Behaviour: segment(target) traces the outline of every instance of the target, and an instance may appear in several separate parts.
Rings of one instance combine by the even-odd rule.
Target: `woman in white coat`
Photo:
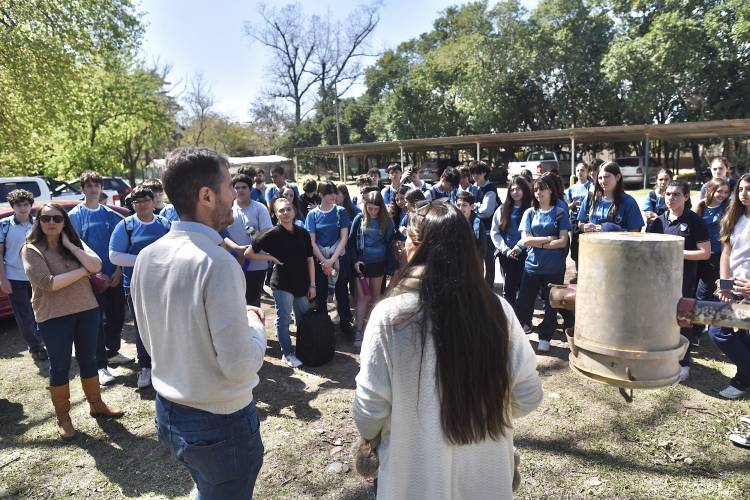
[[[356,424],[363,438],[370,441],[380,436],[377,495],[379,499],[403,498],[416,499],[494,499],[511,497],[514,466],[512,420],[533,411],[541,402],[543,393],[536,369],[536,358],[519,322],[507,302],[494,294],[483,278],[482,263],[474,245],[472,232],[465,218],[452,204],[423,202],[410,217],[406,245],[408,264],[387,297],[376,306],[365,331],[353,413]]]

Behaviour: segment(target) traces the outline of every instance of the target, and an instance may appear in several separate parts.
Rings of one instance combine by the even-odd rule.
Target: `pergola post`
[[[644,139],[644,162],[643,185],[643,189],[647,189],[648,187],[649,170],[650,142],[649,137],[647,134]]]
[[[476,161],[480,161],[481,157],[481,147],[479,142],[477,142],[476,145]]]
[[[295,152],[294,158],[293,156],[294,172],[294,176],[295,180],[299,179],[299,169],[298,156]]]
[[[403,172],[404,166],[404,151],[403,146],[399,146],[400,150],[400,165]]]
[[[347,160],[345,152],[342,151],[342,173],[341,182],[346,183],[347,179]]]
[[[570,148],[571,156],[571,168],[570,172],[571,172],[569,179],[571,186],[577,182],[576,167],[576,160],[575,149],[576,145],[574,136],[571,136],[571,150]]]

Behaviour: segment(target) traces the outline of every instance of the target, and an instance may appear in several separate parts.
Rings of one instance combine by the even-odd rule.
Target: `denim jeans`
[[[531,325],[535,300],[540,291],[544,305],[544,318],[539,327],[539,340],[551,340],[557,325],[557,313],[560,312],[564,320],[565,326],[571,326],[573,321],[573,315],[571,311],[554,309],[549,305],[549,283],[562,284],[564,279],[564,274],[550,275],[535,275],[524,271],[522,276],[519,294],[515,309],[518,318],[522,325]]]
[[[750,332],[747,330],[741,330],[735,331],[730,328],[710,328],[709,335],[719,348],[735,365],[737,369],[735,377],[730,381],[730,385],[741,390],[746,390],[750,389]]]
[[[511,259],[499,253],[498,256],[504,281],[503,292],[503,296],[512,307],[516,305],[525,263],[525,255],[517,260]]]
[[[482,231],[482,235],[480,238],[480,246],[479,250],[480,256],[483,259],[485,271],[485,279],[491,288],[494,288],[495,274],[495,258],[496,260],[495,251],[496,249],[488,231],[485,231],[483,223],[480,227],[480,231]]]
[[[339,262],[339,275],[336,282],[335,291],[336,302],[341,325],[350,325],[352,321],[352,315],[350,305],[350,300],[348,290],[348,286],[350,270],[344,257],[340,257]],[[316,297],[316,306],[319,311],[327,311],[327,301],[328,279],[325,275],[320,265],[316,260],[315,265],[315,274],[317,294]]]
[[[32,289],[29,281],[13,280],[9,280],[12,288],[12,292],[9,297],[16,323],[26,342],[30,352],[35,353],[41,351],[43,347],[42,343],[37,334],[37,326],[31,304]]]
[[[139,368],[151,368],[151,358],[144,345],[141,339],[136,317],[132,298],[128,290],[126,297],[128,306],[129,309],[133,318],[134,326],[136,335],[135,336],[138,361]]]
[[[306,296],[296,297],[290,292],[274,288],[273,293],[275,304],[276,317],[275,321],[276,333],[283,354],[287,355],[292,353],[292,347],[289,330],[289,326],[291,322],[291,314],[293,309],[298,329],[302,318],[309,309],[309,302]]]
[[[156,423],[159,440],[169,446],[173,455],[187,467],[198,489],[197,499],[245,499],[252,498],[255,482],[263,462],[264,447],[261,438],[260,425],[254,400],[244,408],[232,414],[215,414],[173,403],[157,394],[156,401]]]
[[[99,335],[101,314],[98,307],[89,310],[52,319],[39,323],[39,331],[46,344],[49,358],[50,386],[59,386],[68,384],[71,361],[72,347],[75,343],[76,355],[81,378],[89,378],[97,375],[97,361],[96,357],[97,341]]]
[[[121,344],[121,336],[124,323],[125,313],[125,300],[123,287],[120,283],[117,287],[111,287],[96,296],[101,314],[100,329],[97,347],[97,368],[107,368],[107,359],[118,354]]]

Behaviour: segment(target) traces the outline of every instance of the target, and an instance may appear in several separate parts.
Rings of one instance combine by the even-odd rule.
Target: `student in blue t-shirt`
[[[270,206],[271,200],[278,195],[283,188],[288,185],[293,188],[298,197],[300,195],[297,187],[287,183],[283,166],[278,165],[271,168],[271,177],[273,184],[266,188],[265,195],[266,206]]]
[[[329,286],[335,289],[336,299],[341,331],[348,335],[352,333],[351,314],[348,290],[349,271],[346,261],[340,262],[341,257],[345,254],[351,223],[348,212],[335,204],[336,196],[336,187],[332,182],[323,181],[318,184],[318,193],[321,197],[321,205],[309,212],[304,226],[310,234],[315,258],[317,295],[316,302],[318,311],[327,311],[327,291]]]
[[[737,182],[735,178],[731,177],[731,166],[728,160],[723,157],[715,157],[711,160],[710,169],[712,175],[712,179],[724,179],[728,184],[730,188],[730,197],[734,190]],[[700,194],[700,201],[705,198],[709,182],[707,182],[701,187]]]
[[[700,216],[690,210],[690,188],[686,181],[674,180],[668,184],[665,194],[668,211],[657,218],[649,228],[649,232],[676,235],[684,238],[684,257],[682,287],[682,297],[694,298],[698,279],[698,272],[699,262],[709,260],[711,253],[711,246],[707,226]],[[681,361],[680,381],[684,381],[689,377],[690,353],[689,348]],[[693,327],[681,328],[681,334],[692,342]]]
[[[471,226],[478,252],[481,254],[484,249],[486,236],[482,226],[481,220],[477,216],[474,210],[476,199],[473,194],[468,191],[459,191],[455,202],[456,208],[458,208]]]
[[[101,273],[108,277],[109,287],[103,293],[96,295],[102,314],[102,318],[97,349],[97,365],[100,383],[104,386],[115,381],[115,377],[108,371],[108,365],[128,364],[133,360],[119,353],[125,314],[124,303],[124,291],[122,285],[122,270],[110,261],[108,254],[110,238],[116,226],[123,219],[120,214],[106,206],[99,203],[99,198],[103,188],[103,177],[96,172],[86,171],[81,174],[80,179],[81,188],[85,196],[85,200],[70,211],[69,216],[72,224],[81,239],[98,255],[102,262]]]
[[[569,187],[565,192],[565,201],[567,204],[572,225],[575,228],[578,213],[583,202],[588,198],[592,183],[589,177],[590,173],[590,167],[585,162],[579,162],[576,166],[576,172],[577,182]],[[574,230],[571,233],[571,259],[578,265],[578,249],[579,245],[578,232]]]
[[[477,216],[481,221],[483,233],[484,246],[480,250],[480,254],[483,258],[485,270],[485,279],[490,286],[494,288],[495,274],[495,248],[491,241],[490,234],[492,224],[492,220],[495,212],[501,203],[500,197],[495,186],[488,178],[490,171],[489,165],[482,161],[476,161],[471,164],[470,170],[474,183],[477,187],[476,204],[476,210]]]
[[[387,166],[387,171],[390,180],[390,184],[382,189],[381,192],[382,197],[386,206],[390,205],[394,201],[395,197],[401,186],[402,169],[399,163],[394,163]]]
[[[389,254],[394,236],[394,224],[388,215],[384,200],[379,192],[369,192],[364,196],[365,210],[354,218],[351,228],[348,248],[353,265],[358,277],[354,341],[354,347],[360,347],[362,342],[364,325],[368,314],[368,309],[375,306],[381,297],[381,286],[385,276],[387,265],[394,259]],[[367,286],[363,285],[362,280],[366,280]]]
[[[539,340],[537,348],[538,352],[547,352],[550,348],[550,342],[556,328],[556,311],[549,303],[549,283],[562,284],[566,267],[566,259],[571,225],[567,213],[560,207],[555,205],[557,190],[552,179],[548,176],[543,176],[534,181],[534,197],[531,207],[525,211],[520,224],[521,236],[520,244],[527,249],[527,254],[515,313],[526,331],[530,328],[535,300],[540,291],[545,305],[544,319],[539,327]],[[561,311],[567,327],[572,320],[572,315],[567,311]]]
[[[699,263],[699,282],[695,297],[699,300],[719,300],[715,297],[716,287],[716,282],[719,278],[719,264],[722,248],[720,237],[720,228],[722,219],[728,207],[731,190],[730,186],[726,179],[716,178],[708,182],[705,199],[701,200],[694,210],[703,220],[707,227],[711,246],[711,255],[708,261]]]
[[[428,201],[435,201],[444,198],[450,200],[453,192],[459,184],[460,180],[460,177],[457,171],[453,167],[448,167],[443,171],[437,184],[433,186],[425,192],[425,196]]]
[[[172,222],[159,215],[153,215],[154,198],[151,190],[142,186],[137,186],[131,193],[135,214],[128,217],[117,224],[110,240],[108,253],[110,260],[123,268],[124,276],[124,284],[128,306],[133,316],[136,333],[136,344],[138,356],[139,372],[137,383],[137,388],[142,389],[151,385],[151,359],[141,340],[130,291],[130,282],[137,255],[145,248],[169,232]]]
[[[647,225],[652,224],[655,219],[667,211],[665,195],[667,185],[673,178],[673,172],[667,168],[663,168],[658,171],[654,190],[650,191],[642,203],[641,208],[644,213]]]
[[[503,296],[512,306],[516,304],[526,257],[526,249],[520,242],[521,238],[520,225],[522,216],[531,205],[533,196],[530,186],[524,177],[516,176],[510,183],[507,197],[501,208],[495,212],[490,235],[499,260],[504,282],[503,291]]]
[[[640,232],[644,225],[643,217],[636,201],[633,197],[624,192],[623,180],[619,165],[615,162],[609,161],[601,165],[598,174],[593,195],[584,200],[577,218],[580,232],[600,232],[619,231]]]

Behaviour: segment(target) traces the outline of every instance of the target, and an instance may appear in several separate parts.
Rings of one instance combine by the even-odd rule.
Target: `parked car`
[[[34,196],[35,200],[50,201],[70,200],[81,201],[84,196],[81,191],[67,183],[59,181],[51,181],[43,177],[4,177],[0,179],[0,206],[7,206],[7,194],[16,189],[24,189],[30,191]],[[119,204],[120,200],[119,194],[115,191],[104,190],[113,204]],[[54,191],[49,187],[54,186]]]
[[[614,160],[620,166],[624,184],[627,185],[643,185],[644,167],[644,157],[629,156],[631,157],[619,157]],[[649,169],[652,176],[661,166],[656,159],[649,157]]]
[[[0,318],[4,318],[13,316],[12,310],[8,296],[3,294],[0,291]],[[74,207],[79,204],[79,200],[52,200],[54,201],[62,206],[66,211],[70,211]],[[129,216],[130,212],[126,208],[112,204],[107,204],[108,207],[120,214],[123,218]],[[4,218],[13,214],[13,209],[5,207],[0,207],[0,219]],[[36,217],[38,210],[47,200],[35,201],[31,214]]]
[[[529,153],[525,161],[519,162],[510,162],[508,165],[508,174],[513,177],[519,175],[523,169],[528,169],[532,174],[533,178],[537,178],[546,172],[556,169],[564,182],[567,182],[571,174],[571,158],[570,153],[565,151],[558,153],[551,151],[537,151]]]
[[[104,185],[103,185],[105,192],[109,193],[112,192],[117,192],[119,199],[119,204],[123,205],[125,199],[132,189],[128,182],[124,179],[120,177],[103,177]],[[67,183],[75,189],[80,190],[80,180],[72,180]]]

